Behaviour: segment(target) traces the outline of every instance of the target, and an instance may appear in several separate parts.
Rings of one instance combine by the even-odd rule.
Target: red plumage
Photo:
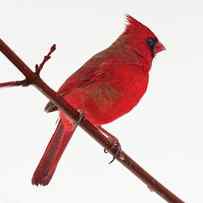
[[[111,46],[95,55],[89,60],[78,70],[68,78],[58,91],[58,93],[64,97],[64,99],[74,107],[84,113],[85,117],[91,121],[94,125],[99,126],[103,124],[108,123],[114,120],[128,112],[137,104],[146,91],[148,83],[148,75],[154,55],[164,49],[164,48],[155,35],[150,29],[130,16],[127,16],[128,23],[125,30]],[[32,183],[37,185],[39,184],[44,185],[48,184],[56,168],[58,162],[65,148],[73,133],[76,126],[73,121],[62,112],[60,112],[60,120],[55,132],[32,178]],[[58,109],[53,103],[49,102],[45,109],[50,112]]]

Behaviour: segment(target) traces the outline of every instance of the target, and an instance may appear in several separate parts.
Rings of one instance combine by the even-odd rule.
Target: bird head
[[[127,37],[129,46],[133,49],[139,54],[150,59],[151,59],[158,53],[164,50],[165,50],[165,48],[152,31],[147,27],[129,15],[126,16],[128,23],[125,30],[124,35]]]

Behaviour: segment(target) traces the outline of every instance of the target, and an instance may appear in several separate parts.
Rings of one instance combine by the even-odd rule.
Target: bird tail
[[[48,185],[56,169],[58,163],[62,155],[64,150],[72,136],[73,133],[76,127],[76,125],[75,125],[68,120],[64,121],[60,120],[54,133],[42,157],[33,175],[32,180],[32,184],[35,185]]]

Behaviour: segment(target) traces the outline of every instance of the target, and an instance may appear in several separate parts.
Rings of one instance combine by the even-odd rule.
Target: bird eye
[[[147,38],[146,42],[152,52],[154,51],[154,48],[157,42],[158,42],[157,38],[153,37],[149,37],[151,38]]]
[[[156,44],[158,42],[157,38],[148,38],[147,41],[148,46],[151,48],[153,48]]]

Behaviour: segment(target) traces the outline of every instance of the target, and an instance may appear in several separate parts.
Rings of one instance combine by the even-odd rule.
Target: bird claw
[[[108,153],[108,151],[109,151],[113,153],[113,159],[108,163],[111,164],[116,158],[120,157],[121,151],[122,151],[121,146],[118,139],[103,128],[100,126],[98,126],[98,129],[104,134],[108,137],[110,143],[110,147],[107,149],[108,148],[104,148],[104,153]]]
[[[120,156],[121,150],[121,146],[118,139],[112,135],[109,135],[110,143],[111,141],[111,146],[109,150],[110,151],[112,151],[114,153],[113,158],[108,164],[114,163],[113,162],[114,160]],[[108,153],[108,151],[105,147],[104,152],[104,153]]]

